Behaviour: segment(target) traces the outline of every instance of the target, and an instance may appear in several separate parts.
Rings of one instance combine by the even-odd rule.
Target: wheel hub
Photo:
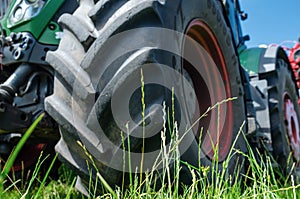
[[[293,157],[298,161],[300,161],[300,145],[299,128],[299,124],[297,115],[295,109],[294,105],[290,98],[287,94],[285,94],[284,101],[285,118],[286,124],[286,128],[290,144],[293,153]]]

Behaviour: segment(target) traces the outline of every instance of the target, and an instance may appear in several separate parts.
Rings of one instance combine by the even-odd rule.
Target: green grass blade
[[[48,177],[50,172],[54,165],[56,161],[58,154],[56,154],[51,163],[44,177],[42,183],[41,181],[41,185],[40,185],[38,190],[34,198],[35,199],[37,199],[42,189],[45,185],[45,183]]]
[[[98,171],[97,176],[100,180],[104,187],[109,191],[113,198],[118,198],[116,193],[115,192],[107,182],[102,176]]]
[[[66,197],[66,199],[70,199],[71,197],[72,191],[74,187],[76,182],[76,178],[74,178],[72,182]]]
[[[3,184],[3,182],[11,169],[17,156],[28,139],[40,121],[41,121],[45,114],[43,112],[33,123],[28,129],[20,140],[10,156],[3,169],[0,176],[0,183]]]
[[[46,159],[42,159],[43,153],[43,151],[42,151],[39,157],[34,170],[33,169],[33,173],[28,185],[26,191],[22,196],[21,199],[25,199],[29,193],[31,188],[32,187],[35,180],[37,180],[37,177],[41,167],[45,160]]]

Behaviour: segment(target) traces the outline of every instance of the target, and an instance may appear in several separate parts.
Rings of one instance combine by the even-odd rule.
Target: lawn
[[[247,160],[244,169],[237,168],[233,176],[226,173],[226,169],[220,170],[217,164],[213,164],[212,168],[204,167],[199,164],[199,168],[189,165],[188,166],[192,179],[190,185],[182,185],[178,179],[182,164],[188,164],[180,160],[178,145],[176,144],[178,140],[174,140],[173,150],[167,151],[165,145],[162,145],[162,159],[164,166],[158,178],[155,170],[144,174],[143,178],[139,178],[140,174],[129,173],[130,179],[130,184],[126,186],[118,187],[108,185],[99,172],[95,175],[95,179],[89,184],[88,191],[90,194],[90,198],[190,198],[292,198],[300,198],[300,188],[299,179],[295,179],[291,172],[283,175],[278,167],[274,167],[274,162],[270,156],[266,155],[254,155],[253,149],[248,145],[248,153],[246,154],[233,148],[227,158],[222,164],[223,169],[227,167],[229,161],[233,154],[240,153]],[[45,159],[40,158],[30,177],[26,180],[14,180],[8,177],[9,170],[17,153],[43,116],[41,116],[26,132],[2,170],[1,175],[0,198],[51,198],[55,199],[66,198],[87,198],[75,189],[76,175],[69,169],[63,165],[59,167],[57,179],[52,179],[49,174],[53,167],[55,161],[58,161],[56,156],[53,160],[51,165],[46,165],[48,169],[47,172],[41,175],[40,169],[44,164]],[[173,172],[169,171],[172,164]],[[164,134],[162,131],[162,140],[164,140]],[[98,184],[97,188],[93,188],[95,184]],[[158,182],[167,182],[165,183],[156,183]],[[215,157],[216,161],[219,158]],[[155,185],[160,184],[160,186]]]

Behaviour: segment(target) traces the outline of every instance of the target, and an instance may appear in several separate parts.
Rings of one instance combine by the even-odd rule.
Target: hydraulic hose
[[[32,70],[32,68],[30,65],[26,64],[21,64],[15,71],[4,83],[0,85],[0,100],[4,100],[8,103],[12,103],[16,93],[18,92],[19,87],[23,85],[27,79],[27,77],[31,74]]]

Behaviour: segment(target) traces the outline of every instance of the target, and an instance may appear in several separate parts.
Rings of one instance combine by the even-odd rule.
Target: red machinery
[[[288,51],[288,57],[291,65],[294,72],[295,77],[296,79],[298,88],[300,88],[300,42],[300,37],[299,40],[292,43],[295,43],[293,47],[289,48],[284,46],[283,48]]]

